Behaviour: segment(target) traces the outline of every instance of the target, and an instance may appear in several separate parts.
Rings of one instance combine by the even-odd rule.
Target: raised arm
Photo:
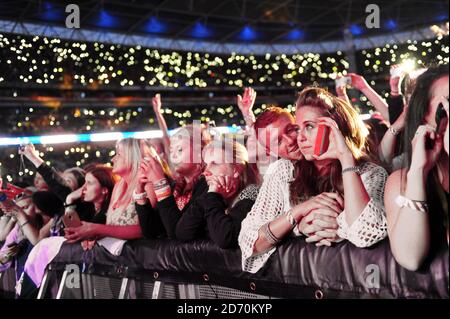
[[[170,146],[170,139],[169,137],[167,124],[162,114],[161,109],[162,107],[161,96],[160,94],[156,94],[152,99],[152,104],[154,112],[158,122],[159,127],[162,132],[163,136],[163,140],[164,150],[165,154],[169,154]]]
[[[336,92],[337,96],[345,101],[350,105],[352,105],[350,100],[347,94],[346,86],[338,85],[336,85]]]
[[[352,80],[352,86],[362,92],[369,100],[375,108],[377,110],[381,113],[384,119],[388,121],[389,119],[388,105],[384,99],[371,87],[363,77],[354,73],[350,73]]]
[[[426,150],[425,143],[427,136],[433,135],[434,129],[428,126],[422,125],[418,129],[416,134],[412,142],[413,148],[412,162],[409,170],[404,169],[395,172],[388,178],[385,190],[385,203],[387,215],[387,223],[391,249],[394,256],[397,262],[404,267],[415,272],[420,267],[427,256],[430,248],[430,234],[429,213],[424,209],[423,211],[419,210],[423,203],[427,203],[426,188],[426,181],[429,173],[435,164],[441,151],[443,142],[441,139],[436,140],[433,150]],[[417,204],[405,206],[399,195],[404,196],[407,200],[412,200]],[[401,187],[406,184],[404,191]]]
[[[38,172],[40,173],[52,192],[62,201],[65,202],[67,197],[72,191],[68,186],[64,185],[63,180],[55,169],[45,164],[44,160],[40,157],[39,153],[35,148],[33,144],[27,144],[21,152],[20,150],[20,154],[22,154],[36,167]]]
[[[256,99],[257,93],[253,88],[245,88],[243,96],[239,95],[237,95],[237,104],[245,121],[247,128],[251,128],[254,123],[256,118],[253,112],[253,107]]]
[[[386,132],[379,146],[379,150],[380,158],[385,164],[391,165],[393,159],[395,155],[395,151],[398,137],[398,134],[404,129],[405,125],[405,121],[407,112],[406,106],[403,111],[399,117],[390,127]]]

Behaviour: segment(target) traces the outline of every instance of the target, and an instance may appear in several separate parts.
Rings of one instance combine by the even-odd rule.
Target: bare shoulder
[[[406,176],[407,170],[405,169],[399,169],[401,170],[397,170],[390,174],[387,180],[385,189],[386,193],[390,191],[395,191],[400,192],[402,183],[406,181]]]
[[[386,183],[385,188],[384,198],[385,206],[388,218],[397,211],[398,207],[395,203],[396,197],[402,193],[402,186],[405,185],[407,169],[402,169],[395,171],[389,175]]]

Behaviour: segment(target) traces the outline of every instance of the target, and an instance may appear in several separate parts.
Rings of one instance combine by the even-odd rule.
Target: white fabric
[[[385,185],[388,175],[385,169],[372,163],[366,163],[361,168],[361,179],[370,198],[370,200],[357,219],[349,226],[346,221],[346,215],[345,210],[338,216],[337,220],[339,227],[337,233],[340,237],[348,240],[358,247],[369,247],[383,239],[387,236],[387,222],[384,204],[384,191]]]
[[[134,225],[138,225],[139,223],[138,216],[136,211],[134,202],[131,202],[125,209],[124,211],[122,207],[117,208],[116,210],[108,211],[107,216],[107,220],[106,224],[108,225],[123,226]]]
[[[289,184],[293,179],[294,165],[290,160],[281,159],[271,165],[264,177],[263,182],[256,201],[252,209],[243,221],[239,237],[239,243],[242,253],[242,269],[255,274],[265,263],[274,251],[275,247],[263,253],[253,255],[254,244],[259,236],[259,230],[264,224],[273,220],[290,209],[291,207]],[[349,227],[345,222],[345,212],[339,215],[338,220],[339,227],[338,235],[350,241],[360,247],[367,247],[386,237],[387,233],[386,226],[386,219],[383,201],[384,186],[388,175],[384,169],[376,165],[368,163],[361,168],[362,174],[361,178],[371,199],[357,220]],[[291,234],[297,236],[302,235],[296,226]]]
[[[97,241],[97,243],[107,249],[109,253],[113,254],[112,255],[118,256],[121,254],[124,244],[128,241],[124,240],[110,237],[106,237]]]
[[[33,247],[25,263],[24,270],[37,287],[40,287],[47,265],[54,259],[59,252],[62,245],[66,240],[63,236],[56,236],[43,239]],[[18,292],[20,295],[20,288],[18,288]]]
[[[289,183],[293,178],[294,166],[290,160],[281,159],[270,165],[263,179],[263,183],[261,187],[256,201],[251,210],[243,221],[238,239],[242,254],[242,266],[243,270],[254,273],[260,269],[275,250],[275,247],[261,254],[252,256],[254,244],[259,236],[259,230],[262,225],[273,220],[279,215],[289,210],[291,207],[289,192]],[[299,235],[298,230],[296,235]]]

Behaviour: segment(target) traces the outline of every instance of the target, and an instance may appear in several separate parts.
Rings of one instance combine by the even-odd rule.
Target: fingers
[[[318,231],[322,230],[323,229],[319,226],[315,225],[307,225],[302,231],[302,233],[309,237],[313,235]]]
[[[79,241],[80,239],[80,237],[76,234],[66,234],[65,237],[69,243],[73,243]]]
[[[336,200],[342,209],[344,208],[344,200],[340,194],[336,193],[325,192],[320,195],[323,195],[334,200]]]
[[[320,117],[319,120],[319,124],[323,124],[331,128],[333,128],[333,127],[339,130],[339,128],[336,122],[332,119],[328,117]]]
[[[336,239],[338,237],[337,234],[336,230],[328,229],[326,230],[321,230],[317,232],[316,231],[316,235],[321,237],[325,239],[332,240]]]
[[[315,234],[316,235],[311,236],[305,239],[307,240],[304,240],[308,243],[312,243],[320,241],[323,238],[319,236]]]
[[[319,205],[315,208],[328,208],[332,210],[338,214],[342,211],[340,204],[336,201],[326,196],[322,196],[320,195],[314,198],[314,203],[318,204]]]
[[[315,244],[317,246],[315,247],[326,246],[331,247],[332,243],[329,241],[325,239],[323,239],[321,240]]]
[[[420,125],[416,131],[415,135],[412,141],[413,148],[417,148],[417,147],[421,148],[425,148],[425,144],[426,138],[428,135],[433,141],[435,137],[435,129],[430,125]]]
[[[313,225],[320,227],[324,229],[336,229],[338,228],[338,224],[337,223],[336,218],[329,217],[324,215],[318,214],[314,220],[312,221]]]

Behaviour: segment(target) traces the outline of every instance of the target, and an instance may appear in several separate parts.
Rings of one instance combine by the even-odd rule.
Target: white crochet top
[[[266,173],[256,201],[251,210],[243,221],[238,240],[242,253],[242,267],[244,271],[255,273],[260,269],[275,250],[276,246],[265,252],[253,255],[254,244],[259,236],[259,230],[264,224],[273,220],[290,209],[291,205],[289,185],[293,179],[294,167],[292,161],[281,159],[269,166]],[[347,225],[344,210],[337,218],[339,228],[337,233],[341,238],[349,240],[358,247],[369,247],[387,236],[387,225],[384,204],[384,188],[388,173],[381,167],[371,163],[367,163],[361,166],[361,178],[370,198],[369,202],[360,215],[351,226]],[[291,235],[298,236],[302,235],[296,226]]]
[[[134,202],[131,202],[126,208],[120,207],[114,210],[109,211],[107,214],[107,219],[106,224],[109,225],[120,226],[135,225],[139,224],[138,216],[136,210]]]

